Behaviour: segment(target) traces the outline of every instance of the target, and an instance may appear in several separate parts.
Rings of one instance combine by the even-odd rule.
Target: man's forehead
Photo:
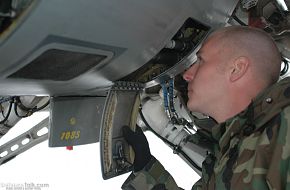
[[[203,42],[199,48],[196,53],[197,56],[203,56],[203,55],[205,56],[215,54],[219,51],[222,46],[222,44],[219,40],[219,38],[217,38],[210,36],[210,38],[208,38]]]

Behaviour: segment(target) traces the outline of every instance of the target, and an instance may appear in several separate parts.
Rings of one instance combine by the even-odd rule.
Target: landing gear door
[[[99,142],[99,137],[100,125],[105,99],[107,97],[91,97],[79,96],[77,97],[55,97],[51,98],[50,120],[49,143],[49,147],[60,147],[82,145],[86,144]]]
[[[134,160],[134,153],[132,149],[128,145],[123,136],[122,131],[122,126],[126,125],[130,127],[135,132],[137,118],[140,104],[140,97],[139,93],[141,89],[141,85],[137,83],[121,82],[117,82],[111,89],[108,94],[105,105],[101,123],[100,142],[102,174],[103,178],[107,179],[123,174],[132,170],[132,164]]]

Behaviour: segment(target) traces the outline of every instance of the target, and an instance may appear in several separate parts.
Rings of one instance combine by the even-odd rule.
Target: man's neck
[[[242,97],[240,94],[233,94],[228,96],[219,102],[219,103],[215,108],[209,115],[213,117],[218,123],[221,123],[235,116],[246,109],[254,98],[255,98],[258,93],[259,92],[252,94],[248,94],[244,93]],[[239,92],[242,93],[244,92]]]

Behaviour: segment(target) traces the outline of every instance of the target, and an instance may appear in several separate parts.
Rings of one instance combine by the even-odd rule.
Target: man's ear
[[[234,60],[234,61],[231,67],[230,66],[230,71],[229,78],[231,82],[233,82],[239,79],[244,76],[248,69],[250,61],[247,57],[241,56]]]

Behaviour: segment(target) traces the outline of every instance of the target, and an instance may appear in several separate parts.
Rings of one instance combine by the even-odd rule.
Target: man
[[[211,151],[203,163],[202,178],[194,185],[192,189],[277,189],[290,189],[290,130],[288,126],[290,119],[290,79],[285,79],[276,84],[279,77],[281,61],[281,56],[274,42],[268,34],[260,30],[247,27],[233,26],[218,30],[208,37],[197,54],[198,60],[182,75],[188,83],[188,95],[189,99],[187,105],[189,110],[203,113],[215,119],[218,123],[207,136],[202,132],[198,132],[192,136],[191,141],[197,144],[208,144]],[[140,128],[135,133],[124,127],[124,136],[135,152],[134,171],[123,185],[122,189],[180,189],[169,174],[162,166],[150,153],[148,143]],[[202,141],[210,143],[199,143]]]

